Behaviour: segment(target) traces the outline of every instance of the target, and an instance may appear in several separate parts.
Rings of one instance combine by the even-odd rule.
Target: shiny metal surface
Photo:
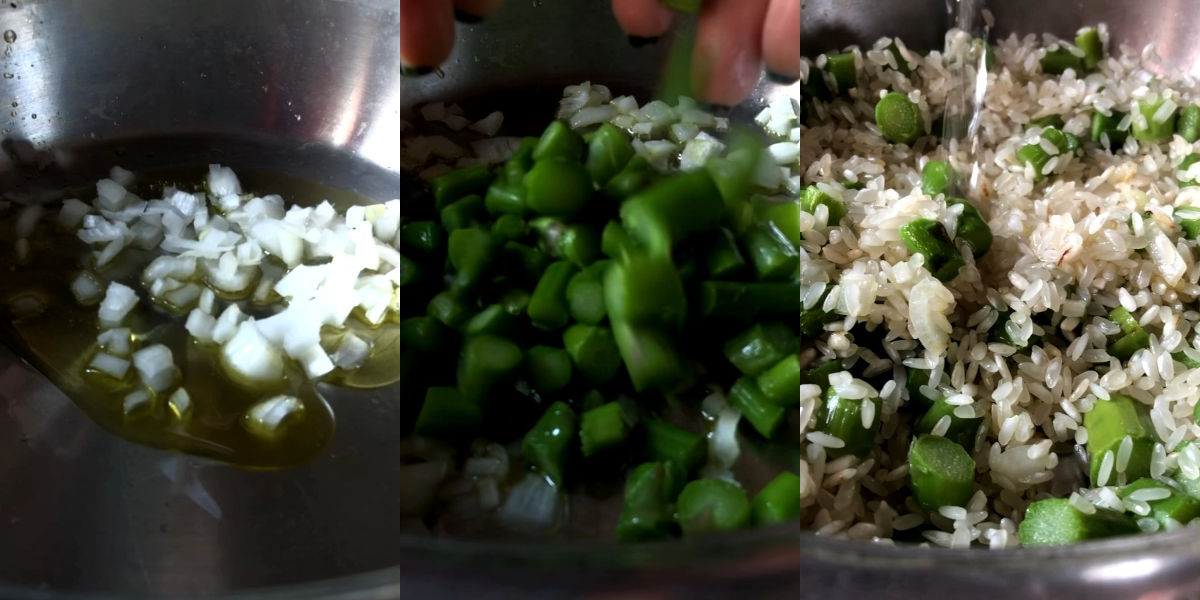
[[[402,537],[400,543],[402,589],[412,597],[548,598],[566,596],[674,598],[742,597],[767,598],[1090,598],[1095,600],[1200,598],[1200,532],[1194,527],[1176,533],[1119,539],[1064,548],[966,552],[908,547],[895,548],[822,538],[796,529],[759,530],[699,540],[634,546],[609,543],[482,542]],[[506,134],[530,133],[524,126],[551,118],[560,85],[590,79],[623,91],[645,93],[653,87],[667,44],[633,50],[619,33],[604,1],[549,2],[512,0],[489,23],[458,27],[459,43],[442,79],[435,76],[405,82],[402,104],[405,111],[433,99],[508,108]],[[987,3],[997,22],[992,34],[1051,32],[1066,36],[1084,23],[1107,22],[1116,41],[1136,46],[1155,41],[1166,62],[1176,68],[1193,69],[1199,48],[1186,17],[1200,11],[1200,0],[1150,0],[1145,2],[1008,0]],[[802,51],[807,54],[888,35],[900,35],[917,47],[938,46],[949,21],[945,0],[802,0]],[[754,105],[773,95],[795,90],[762,82],[749,102]],[[562,27],[562,14],[586,27]]]
[[[277,171],[384,199],[397,198],[399,114],[398,12],[393,0],[91,0],[84,2],[17,0],[0,4],[0,31],[5,31],[0,70],[0,197],[54,196],[57,190],[95,180],[115,164],[134,169],[214,162]],[[397,388],[360,393],[327,392],[338,419],[337,437],[323,457],[302,468],[258,473],[127,443],[98,428],[50,383],[8,351],[0,347],[0,559],[0,598],[210,596],[238,590],[237,598],[392,598],[398,596],[397,547]]]

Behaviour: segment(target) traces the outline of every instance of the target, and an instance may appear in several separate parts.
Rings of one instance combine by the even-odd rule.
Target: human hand
[[[697,97],[716,104],[733,105],[745,97],[755,85],[764,61],[768,70],[786,78],[799,77],[799,52],[800,0],[705,0],[699,15],[692,64],[692,88]],[[429,72],[449,56],[454,42],[454,19],[477,20],[490,14],[500,6],[502,0],[400,0],[401,20],[401,59],[408,75],[417,75]],[[635,43],[644,43],[662,36],[672,25],[676,15],[658,0],[612,0],[613,11],[619,25]]]

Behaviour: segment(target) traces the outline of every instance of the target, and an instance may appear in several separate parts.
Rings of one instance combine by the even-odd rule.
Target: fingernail
[[[766,72],[767,79],[773,83],[784,85],[790,85],[798,81],[799,77],[779,73],[768,70]]]
[[[455,19],[460,22],[466,24],[474,24],[482,21],[483,17],[463,11],[459,9],[454,9],[454,15]]]
[[[628,38],[630,44],[635,48],[639,48],[656,43],[660,38],[660,36],[656,37],[646,37],[630,35]]]
[[[401,64],[401,75],[407,77],[419,77],[433,72],[434,68],[432,67],[418,67]]]

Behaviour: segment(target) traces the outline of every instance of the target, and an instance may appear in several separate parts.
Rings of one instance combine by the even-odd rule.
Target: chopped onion
[[[200,308],[195,308],[190,311],[186,322],[185,328],[191,336],[199,341],[207,343],[213,341],[213,336],[216,320],[211,314]]]
[[[113,166],[110,170],[110,179],[122,186],[127,187],[134,182],[134,174],[130,171],[119,166]]]
[[[127,194],[126,189],[118,183],[110,179],[103,179],[97,182],[96,187],[98,196],[97,201],[97,207],[105,210],[116,211],[120,210],[124,207]]]
[[[182,280],[192,277],[196,270],[197,262],[194,257],[179,257],[164,255],[156,258],[144,269],[142,276],[144,281],[152,281],[165,278],[172,278]]]
[[[102,242],[110,242],[114,240],[124,238],[129,232],[129,227],[124,223],[111,221],[100,215],[89,214],[84,216],[82,220],[82,227],[77,233],[77,237],[82,241],[88,244],[94,244]]]
[[[359,306],[363,308],[365,317],[369,324],[376,325],[382,323],[388,311],[394,307],[397,312],[399,303],[398,296],[393,289],[392,282],[382,275],[372,275],[360,278],[355,288],[359,301]]]
[[[178,374],[170,349],[161,344],[155,344],[135,352],[132,357],[133,363],[143,383],[152,390],[160,393],[168,389],[174,384]]]
[[[57,219],[58,224],[64,228],[72,230],[78,229],[85,215],[91,213],[91,206],[77,199],[71,199],[64,200]]]
[[[197,307],[207,313],[212,314],[214,310],[216,297],[214,292],[209,288],[204,288],[201,292],[198,300]]]
[[[231,252],[225,252],[217,261],[209,260],[205,261],[204,266],[208,283],[218,290],[230,293],[237,293],[245,291],[258,276],[259,270],[253,267],[243,267],[239,265],[236,256]]]
[[[320,287],[324,282],[329,265],[300,265],[290,270],[273,288],[281,296],[288,299],[292,299],[300,297],[310,297],[313,291]]]
[[[102,290],[98,281],[90,272],[85,271],[78,274],[71,282],[70,287],[72,293],[79,304],[86,306],[94,304],[100,300]]]
[[[523,479],[511,489],[498,515],[501,524],[513,531],[525,533],[540,533],[548,530],[557,522],[561,512],[561,499],[559,491],[543,476],[535,473],[527,473]]]
[[[156,297],[160,297],[167,293],[183,286],[183,282],[177,280],[172,278],[164,278],[153,281],[149,290],[152,296]]]
[[[166,201],[187,220],[192,220],[196,212],[198,203],[196,196],[182,191],[175,191]]]
[[[211,193],[219,197],[229,195],[240,195],[242,191],[239,181],[232,169],[214,164],[209,164],[208,188]]]
[[[123,251],[126,246],[125,240],[121,238],[110,241],[100,252],[96,253],[95,261],[96,267],[102,267],[107,265],[119,255]]]
[[[212,330],[212,341],[219,343],[224,343],[232,339],[244,317],[237,304],[230,304],[217,319]]]
[[[273,279],[267,278],[263,278],[256,287],[252,295],[252,299],[255,303],[262,304],[270,304],[276,297],[273,288],[276,283]]]
[[[108,353],[119,356],[128,356],[132,350],[132,336],[130,328],[116,328],[103,331],[97,336],[97,342],[100,347]]]
[[[98,352],[88,365],[88,369],[94,371],[104,374],[119,380],[125,378],[131,365],[130,361],[126,359],[102,352]]]
[[[138,247],[145,250],[151,250],[159,246],[163,240],[163,231],[161,227],[145,221],[140,220],[131,227],[132,243]]]
[[[138,297],[134,290],[118,282],[111,282],[108,287],[99,309],[99,320],[102,328],[110,328],[115,327],[121,323],[129,312],[138,303]]]
[[[160,297],[173,308],[180,311],[189,309],[195,304],[201,293],[201,287],[193,283],[187,283],[177,288],[169,291]]]
[[[344,370],[352,370],[358,368],[370,354],[371,348],[369,344],[353,333],[347,333],[343,337],[338,348],[331,357],[334,364]]]
[[[502,112],[495,111],[471,125],[471,129],[490,137],[495,136],[502,124],[504,116]]]
[[[242,422],[245,428],[253,434],[269,439],[277,438],[285,432],[287,423],[303,416],[304,406],[296,397],[285,395],[278,395],[253,405],[243,417]]]
[[[282,381],[284,375],[282,358],[279,348],[273,345],[262,335],[254,324],[254,319],[248,319],[239,325],[235,334],[221,349],[221,363],[227,374],[236,379],[253,385],[275,384]]]
[[[181,421],[185,420],[190,416],[192,409],[192,402],[189,394],[185,388],[179,387],[167,398],[167,406],[175,419]]]
[[[153,406],[151,394],[146,389],[138,389],[125,396],[123,400],[123,411],[126,418],[136,418],[145,416],[152,411]]]
[[[299,361],[307,376],[311,379],[315,379],[328,373],[334,369],[334,365],[329,356],[320,345],[318,342],[294,352],[289,352],[289,355]]]

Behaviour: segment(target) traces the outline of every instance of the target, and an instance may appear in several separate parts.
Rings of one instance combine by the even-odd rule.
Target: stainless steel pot
[[[97,180],[115,163],[133,169],[214,162],[280,172],[385,200],[399,196],[399,13],[393,0],[92,0],[88,1],[6,0],[0,6],[0,106],[0,197],[54,196],[57,190]],[[51,384],[10,352],[0,348],[0,592],[1,598],[205,596],[252,589],[253,598],[390,598],[399,595],[396,546],[401,527],[397,513],[398,398],[395,390],[330,396],[338,421],[338,435],[324,457],[302,468],[273,472],[254,472],[124,442],[94,424]]]
[[[479,542],[407,537],[400,538],[401,588],[412,597],[463,597],[544,598],[563,596],[674,598],[730,597],[965,598],[1200,598],[1200,532],[1194,527],[1171,534],[1126,538],[1062,548],[967,552],[906,547],[896,548],[820,538],[797,529],[779,528],[691,541],[643,545],[586,542]],[[401,107],[406,111],[433,99],[461,101],[466,106],[502,107],[517,117],[506,132],[521,135],[523,123],[551,118],[560,85],[591,79],[624,91],[644,93],[651,89],[663,60],[666,43],[636,50],[625,42],[603,1],[552,2],[510,0],[501,12],[484,24],[458,27],[459,43],[442,76],[405,81]],[[1200,51],[1189,26],[1200,2],[1189,0],[1149,0],[1144,2],[1007,0],[988,4],[997,21],[992,34],[1052,32],[1066,37],[1084,23],[1107,22],[1116,41],[1138,47],[1154,41],[1168,65],[1191,70]],[[918,48],[938,46],[949,23],[946,0],[802,0],[802,50],[807,53],[898,34]],[[748,110],[775,94],[796,93],[795,89],[763,81],[742,110]]]

